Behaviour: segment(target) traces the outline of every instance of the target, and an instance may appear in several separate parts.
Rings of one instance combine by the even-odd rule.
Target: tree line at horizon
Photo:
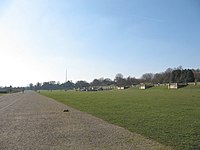
[[[127,78],[125,77],[120,73],[116,74],[116,75],[113,81],[109,78],[105,78],[95,79],[91,82],[89,83],[86,81],[81,80],[74,83],[72,81],[68,81],[64,83],[57,83],[54,81],[39,83],[39,82],[34,85],[31,83],[27,89],[34,90],[54,90],[58,89],[62,90],[63,89],[67,90],[77,88],[75,89],[79,89],[91,87],[112,86],[111,85],[122,87],[128,87],[142,83],[158,84],[173,83],[181,83],[196,82],[200,82],[200,69],[184,69],[180,66],[174,69],[170,68],[166,69],[166,71],[159,73],[154,73],[156,74],[151,73],[147,73],[143,74],[141,78],[136,79],[138,78],[128,76]]]

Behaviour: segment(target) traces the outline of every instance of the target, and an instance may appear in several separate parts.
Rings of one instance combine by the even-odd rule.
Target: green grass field
[[[176,149],[200,149],[200,88],[195,88],[191,86],[190,86],[176,90],[169,90],[165,88],[161,88],[157,87],[144,90],[133,89],[121,90],[106,91],[100,92],[76,92],[70,91],[66,92],[62,91],[55,91],[51,92],[43,91],[40,93],[79,110],[84,111],[95,116],[103,119],[110,123],[118,125],[125,128],[129,130],[143,135],[151,139],[153,139],[165,145],[174,147]]]

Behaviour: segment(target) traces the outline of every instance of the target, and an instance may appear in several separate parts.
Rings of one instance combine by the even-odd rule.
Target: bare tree
[[[126,79],[124,79],[122,74],[121,73],[117,73],[119,74],[116,74],[114,81],[116,85],[122,87],[122,86],[126,86]]]
[[[152,82],[154,75],[153,73],[146,73],[142,75],[142,79],[146,82]]]
[[[117,75],[116,73],[115,80],[122,79],[123,77],[124,76],[120,73],[118,73]]]
[[[153,78],[153,82],[156,83],[163,83],[164,77],[164,73],[156,73]]]

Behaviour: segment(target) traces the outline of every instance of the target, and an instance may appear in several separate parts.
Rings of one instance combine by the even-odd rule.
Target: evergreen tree
[[[184,69],[186,70],[182,70],[181,75],[181,77],[180,82],[182,83],[186,83],[187,81],[187,74],[188,70]]]
[[[193,70],[188,69],[187,71],[187,75],[186,76],[187,82],[194,82],[195,81],[194,74],[192,71]]]
[[[181,70],[173,70],[172,73],[171,81],[175,83],[175,82],[179,83],[181,80]]]

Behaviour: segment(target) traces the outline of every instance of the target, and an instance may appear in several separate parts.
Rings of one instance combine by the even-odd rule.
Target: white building
[[[124,90],[126,88],[124,87],[117,87],[118,90]]]
[[[146,85],[144,84],[140,84],[139,90],[140,89],[146,89]]]
[[[178,89],[178,83],[169,83],[168,85],[168,89]]]

